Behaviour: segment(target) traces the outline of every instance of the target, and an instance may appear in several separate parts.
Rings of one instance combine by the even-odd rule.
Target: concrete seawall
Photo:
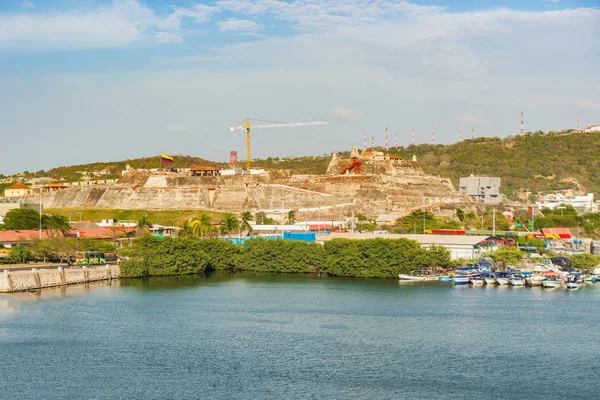
[[[120,277],[120,267],[113,265],[101,266],[74,268],[67,268],[59,267],[54,270],[45,269],[41,270],[34,268],[29,271],[15,271],[5,270],[0,275],[0,293],[5,293],[32,290],[44,288],[106,280],[117,279]]]

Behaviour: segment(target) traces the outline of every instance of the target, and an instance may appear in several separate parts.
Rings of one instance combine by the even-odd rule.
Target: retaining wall
[[[67,268],[59,267],[56,269],[44,269],[40,270],[35,268],[27,271],[11,271],[7,269],[0,273],[0,293],[16,292],[21,291],[34,290],[43,288],[98,281],[104,280],[117,279],[120,277],[120,267],[113,265],[101,266],[74,268]]]

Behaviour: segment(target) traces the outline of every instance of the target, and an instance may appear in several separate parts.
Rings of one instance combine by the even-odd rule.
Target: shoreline
[[[11,293],[20,292],[85,283],[118,279],[121,277],[121,271],[119,266],[115,265],[103,265],[101,266],[84,266],[80,268],[71,268],[59,267],[55,269],[42,269],[32,268],[29,270],[12,271],[6,268],[0,275],[0,293]]]

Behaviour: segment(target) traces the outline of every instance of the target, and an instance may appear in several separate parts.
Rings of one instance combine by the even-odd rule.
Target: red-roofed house
[[[19,197],[33,193],[33,188],[20,183],[17,183],[5,189],[5,197]]]
[[[40,238],[40,230],[13,230],[1,231],[0,229],[0,244],[4,245],[5,247],[10,248],[18,244],[28,243],[32,241]],[[48,239],[50,236],[46,231],[42,230],[41,235],[41,239]]]

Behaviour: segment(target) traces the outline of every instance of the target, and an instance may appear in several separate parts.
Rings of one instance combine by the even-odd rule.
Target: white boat
[[[547,277],[543,275],[534,274],[534,275],[524,278],[525,280],[526,285],[527,285],[531,287],[537,287],[542,286],[542,281],[546,279],[547,279]]]
[[[598,279],[597,275],[593,275],[593,274],[591,275],[585,275],[583,278],[584,283],[587,284],[592,284],[592,285],[596,283]]]
[[[468,284],[470,280],[470,277],[466,275],[457,275],[452,277],[452,280],[454,284],[459,285]]]
[[[470,278],[470,284],[473,285],[484,285],[485,282],[482,276],[473,276],[471,277]]]
[[[433,275],[431,270],[416,270],[409,273],[411,274],[399,274],[399,279],[402,281],[439,281],[439,276]]]
[[[557,288],[562,286],[563,280],[559,278],[549,278],[547,279],[542,281],[542,287],[548,289],[552,289]]]
[[[570,274],[565,277],[565,284],[568,290],[569,289],[580,289],[583,285],[583,280],[580,274]]]
[[[488,285],[493,285],[497,284],[495,277],[491,275],[487,276],[484,276],[483,278],[484,282]]]
[[[520,275],[514,275],[510,277],[509,281],[512,286],[516,286],[520,287],[524,286],[524,282],[525,284],[523,277]]]
[[[500,275],[496,275],[496,282],[500,285],[508,285],[510,282],[510,277],[507,275],[504,274]]]

